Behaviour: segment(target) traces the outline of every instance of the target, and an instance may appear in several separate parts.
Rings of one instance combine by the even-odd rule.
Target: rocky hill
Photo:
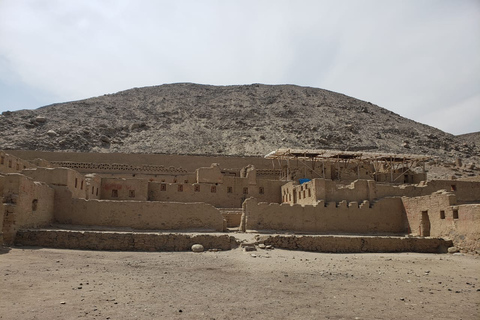
[[[2,113],[0,117],[0,149],[21,149],[55,151],[150,153],[253,155],[263,155],[279,147],[379,151],[424,154],[438,156],[444,159],[465,158],[478,159],[480,148],[472,141],[453,136],[435,128],[407,119],[376,105],[341,94],[321,89],[288,85],[265,85],[259,84],[232,86],[216,86],[180,83],[132,89],[113,94],[77,101],[55,104],[36,109]]]

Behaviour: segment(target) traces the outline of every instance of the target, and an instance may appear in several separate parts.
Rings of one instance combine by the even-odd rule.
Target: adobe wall
[[[140,201],[121,201],[99,200],[89,200],[72,198],[69,203],[63,202],[61,207],[57,207],[55,211],[55,218],[58,223],[65,224],[92,226],[127,227],[142,230],[177,230],[192,229],[222,231],[224,230],[224,221],[219,210],[209,204],[203,203],[186,203],[164,202]]]
[[[72,196],[76,198],[86,198],[86,186],[85,179],[84,175],[74,170],[66,168],[40,168],[29,169],[23,170],[21,173],[37,181],[41,181],[53,186],[62,186],[68,188],[72,192]]]
[[[108,200],[129,200],[148,201],[148,180],[136,179],[122,179],[103,178],[101,181],[101,189],[100,198]]]
[[[431,195],[410,198],[404,197],[402,199],[406,213],[407,221],[410,232],[414,235],[437,237],[447,237],[453,239],[456,246],[468,251],[480,250],[480,204],[471,204],[457,205],[457,198],[454,193],[446,192],[437,192]]]
[[[327,232],[350,233],[406,233],[405,215],[401,198],[385,198],[371,205],[368,201],[361,203],[343,201],[339,203],[331,202],[327,203],[320,201],[315,205],[309,206],[268,203],[260,203],[254,199],[248,199],[244,204],[244,214],[241,229],[246,231],[263,230],[293,231],[300,232]]]
[[[194,183],[196,180],[196,173],[176,174],[153,174],[131,173],[94,173],[98,176],[102,178],[114,178],[133,179],[131,178],[140,179],[144,179],[150,181],[164,182],[171,183],[181,182],[188,183]]]
[[[101,190],[102,179],[99,175],[95,174],[88,174],[86,175],[85,176],[85,182],[86,188],[85,186],[86,199],[100,199],[101,195],[100,188]]]
[[[52,152],[24,150],[10,150],[11,154],[26,160],[32,160],[36,158],[41,158],[50,161],[65,161],[91,163],[128,164],[137,166],[148,165],[162,165],[168,167],[182,168],[189,172],[193,172],[200,167],[208,167],[213,163],[219,163],[222,168],[241,168],[249,164],[253,165],[258,169],[272,169],[272,162],[262,157],[219,156],[176,155],[156,154],[135,154],[113,153],[87,153],[65,152]]]
[[[17,231],[22,228],[37,227],[48,225],[53,222],[54,214],[54,190],[44,183],[34,181],[20,174],[5,174],[4,181],[4,187],[2,209],[3,214],[1,214],[3,239],[6,244],[11,244]]]
[[[237,208],[241,207],[244,200],[249,197],[253,197],[257,198],[261,201],[279,203],[281,199],[280,188],[283,182],[279,181],[265,180],[258,180],[256,185],[251,185],[248,178],[224,177],[222,184],[204,183],[199,184],[167,183],[150,182],[148,189],[148,199],[152,201],[198,202],[205,202],[221,208]]]
[[[6,152],[2,151],[0,151],[0,172],[5,173],[18,173],[25,169],[29,168],[33,168],[36,166],[35,165],[25,160]]]
[[[36,229],[34,230],[20,230],[17,234],[15,241],[16,245],[69,249],[98,250],[161,251],[191,251],[192,244],[200,244],[204,246],[205,250],[214,249],[229,250],[238,246],[235,238],[227,235],[221,235],[203,234],[195,235],[168,233],[140,232],[100,231],[61,230],[51,229]]]
[[[4,201],[3,196],[0,196],[1,205],[0,206],[0,246],[4,244],[3,229],[5,211],[5,207],[3,204]]]
[[[350,201],[361,201],[366,200],[371,201],[388,197],[400,197],[404,196],[411,197],[429,195],[439,190],[445,190],[453,192],[457,197],[457,202],[471,202],[480,200],[480,182],[470,181],[440,180],[435,180],[415,185],[396,185],[376,183],[374,180],[357,180],[348,185],[343,185],[328,179],[314,179],[300,185],[295,182],[289,182],[282,186],[282,201],[291,204],[296,203],[304,205],[312,205],[319,200],[323,200],[327,202],[333,201],[338,202],[343,200]]]

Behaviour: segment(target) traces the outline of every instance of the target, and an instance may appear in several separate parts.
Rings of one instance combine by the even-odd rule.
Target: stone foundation
[[[267,245],[271,245],[276,248],[295,250],[334,253],[363,253],[386,252],[404,252],[439,253],[446,253],[448,248],[454,245],[451,241],[438,238],[417,238],[393,236],[320,236],[287,236],[278,235],[270,236],[260,237],[260,241]]]
[[[229,250],[238,246],[235,238],[230,236],[221,234],[217,235],[207,234],[194,235],[175,233],[135,232],[103,231],[56,230],[54,229],[31,229],[18,231],[15,240],[15,245],[28,246],[35,246],[66,249],[99,250],[138,251],[190,251],[193,244],[202,244],[205,250],[214,249]]]
[[[15,244],[21,246],[34,246],[67,249],[99,250],[138,251],[190,251],[193,244],[202,244],[206,250],[213,249],[229,250],[237,247],[239,242],[235,237],[224,234],[198,234],[143,232],[66,230],[52,229],[31,229],[18,231],[15,240]],[[452,241],[436,238],[418,238],[394,236],[349,236],[307,235],[301,236],[279,235],[257,236],[257,243],[263,243],[281,249],[321,252],[353,253],[400,252],[445,253],[449,247],[453,246]]]

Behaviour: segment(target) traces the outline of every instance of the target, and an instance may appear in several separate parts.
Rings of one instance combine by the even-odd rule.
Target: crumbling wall
[[[100,231],[93,231],[42,229],[36,229],[34,230],[23,230],[19,231],[15,240],[15,245],[32,246],[38,246],[54,248],[71,249],[96,250],[118,250],[141,251],[190,251],[193,244],[201,244],[206,250],[213,249],[228,250],[237,247],[237,242],[234,237],[223,234],[202,234],[194,235],[171,233],[142,232]]]
[[[55,217],[56,221],[62,224],[67,224],[91,226],[127,227],[144,230],[177,230],[192,229],[222,231],[224,230],[224,221],[219,210],[209,204],[203,203],[182,203],[168,202],[132,201],[89,200],[72,198],[69,204],[55,211]]]
[[[67,168],[43,168],[39,167],[39,168],[23,170],[22,173],[36,181],[41,181],[46,183],[52,186],[59,186],[68,188],[71,192],[73,197],[78,198],[86,198],[86,186],[85,179],[84,175],[74,170]]]
[[[4,184],[2,210],[2,225],[3,241],[7,244],[12,244],[17,230],[23,228],[44,226],[53,222],[54,213],[54,190],[44,183],[34,181],[23,175],[14,173],[5,175],[4,180]]]
[[[0,151],[0,172],[5,173],[18,173],[25,169],[30,168],[34,168],[35,166],[34,164],[30,163],[31,162],[19,158],[13,155],[7,153],[3,151]]]
[[[338,202],[343,200],[350,201],[361,201],[365,200],[372,201],[388,197],[413,197],[429,195],[439,190],[445,190],[456,194],[458,203],[476,201],[480,201],[480,182],[470,181],[440,180],[435,180],[415,185],[411,184],[403,185],[396,185],[377,183],[372,180],[357,180],[348,185],[343,185],[329,179],[314,179],[299,185],[295,182],[289,182],[282,186],[281,190],[283,202],[292,204],[296,203],[304,205],[312,205],[318,201],[322,200],[329,202],[333,201]]]
[[[367,201],[360,203],[343,201],[339,203],[331,202],[327,203],[320,201],[315,205],[309,206],[268,203],[260,203],[254,199],[248,199],[244,205],[244,215],[241,228],[246,231],[261,230],[295,231],[302,232],[327,232],[350,233],[405,233],[405,215],[401,198],[386,198],[372,204]]]
[[[441,191],[427,196],[423,196],[410,198],[406,197],[402,198],[406,213],[408,227],[410,232],[414,235],[437,237],[447,237],[452,239],[457,247],[467,251],[471,251],[480,250],[480,204],[471,204],[457,205],[457,198],[454,193]]]
[[[320,236],[316,235],[314,236],[277,235],[273,236],[263,236],[262,242],[267,245],[271,245],[276,248],[280,248],[290,250],[296,250],[320,252],[349,253],[393,252],[411,252],[434,253],[443,253],[447,252],[447,248],[453,245],[451,241],[438,238],[421,238],[405,237],[377,236],[373,237],[369,236],[334,236],[330,235]]]
[[[249,197],[254,197],[262,201],[279,203],[281,199],[280,188],[283,182],[279,181],[265,180],[260,180],[255,184],[250,184],[248,178],[228,177],[224,177],[222,184],[206,183],[198,183],[194,184],[151,182],[149,184],[148,199],[152,201],[198,202],[205,202],[221,208],[237,208],[241,207],[244,200]]]
[[[148,198],[148,180],[138,179],[127,179],[107,178],[103,178],[101,182],[101,193],[100,198],[110,200],[131,200],[146,201]]]
[[[99,175],[95,174],[88,174],[86,175],[85,176],[85,185],[86,199],[100,199],[101,195],[100,188],[101,190],[102,179]]]
[[[197,169],[196,172],[197,177],[196,180],[197,183],[223,183],[223,174],[222,174],[218,163],[214,163],[209,167],[202,167]]]

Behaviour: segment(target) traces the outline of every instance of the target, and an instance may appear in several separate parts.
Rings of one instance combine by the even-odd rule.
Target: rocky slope
[[[376,105],[341,94],[321,89],[288,85],[266,85],[258,84],[234,86],[215,86],[182,83],[132,89],[117,93],[78,101],[50,105],[37,109],[3,113],[0,117],[0,149],[22,149],[56,151],[151,153],[254,155],[263,155],[280,147],[303,148],[324,148],[426,154],[440,157],[444,159],[465,158],[478,159],[480,148],[472,141],[453,136],[435,128],[407,119]]]

